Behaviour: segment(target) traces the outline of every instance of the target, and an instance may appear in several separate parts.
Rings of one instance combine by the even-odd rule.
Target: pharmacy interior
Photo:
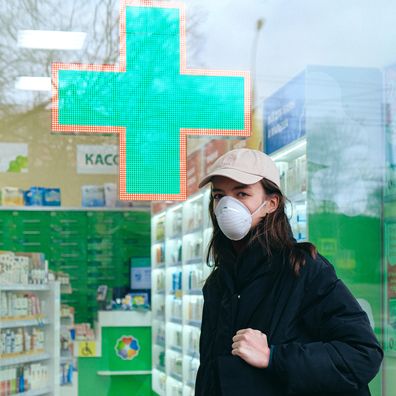
[[[202,286],[211,270],[206,258],[207,246],[213,231],[208,209],[211,186],[198,189],[199,180],[208,173],[217,158],[232,149],[246,147],[264,151],[275,160],[281,175],[281,188],[290,201],[287,208],[294,236],[299,241],[310,241],[329,259],[365,311],[385,353],[381,370],[369,386],[373,396],[393,396],[396,385],[396,54],[394,48],[396,4],[382,0],[375,2],[356,0],[346,2],[299,0],[294,2],[255,0],[250,2],[186,0],[180,3],[185,6],[185,19],[180,18],[180,6],[167,1],[149,2],[108,1],[62,2],[58,0],[1,2],[0,78],[0,396],[19,395],[82,396],[94,392],[99,396],[137,395],[192,396],[199,362],[199,340],[203,305]],[[187,119],[193,129],[208,121],[194,112],[214,90],[197,78],[191,86],[202,96],[181,96],[178,109],[169,103],[182,84],[170,71],[174,67],[184,73],[230,75],[243,71],[250,72],[249,136],[187,136],[186,154],[186,200],[141,200],[120,198],[120,134],[105,129],[89,130],[93,126],[118,128],[136,108],[142,119],[127,126],[127,131],[146,133],[135,139],[135,153],[157,151],[164,128]],[[89,90],[89,104],[84,97],[73,112],[55,121],[68,127],[54,129],[53,110],[70,99],[54,102],[54,61],[66,64],[120,65],[123,57],[122,18],[136,18],[148,9],[168,10],[166,14],[146,14],[138,23],[128,25],[126,31],[172,28],[172,44],[161,50],[142,40],[125,61],[135,74],[128,82],[138,94],[129,96],[106,79],[89,80],[81,75],[72,78],[74,98]],[[216,112],[209,120],[224,129],[234,121]],[[69,127],[71,123],[86,124],[88,129]],[[148,179],[150,172],[133,169]],[[115,72],[108,66],[92,70]],[[150,134],[139,126],[146,120]]]

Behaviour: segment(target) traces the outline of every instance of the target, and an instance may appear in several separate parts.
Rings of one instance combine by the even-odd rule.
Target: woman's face
[[[252,217],[252,228],[254,228],[266,214],[276,209],[277,205],[277,199],[270,198],[265,192],[261,182],[249,185],[245,185],[224,176],[214,176],[212,179],[212,195],[214,199],[214,209],[219,201],[223,196],[230,196],[242,202],[250,211],[252,214],[264,201],[268,202]]]

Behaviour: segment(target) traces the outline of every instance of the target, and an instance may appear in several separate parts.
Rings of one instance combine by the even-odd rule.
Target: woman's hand
[[[251,365],[258,368],[267,368],[269,363],[270,351],[267,341],[267,336],[258,330],[254,330],[249,328],[250,329],[245,329],[239,330],[233,338],[232,350],[232,354],[241,358]]]

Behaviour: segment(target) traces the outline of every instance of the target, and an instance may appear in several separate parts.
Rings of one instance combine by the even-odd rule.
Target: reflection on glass
[[[129,281],[129,257],[150,255],[149,214],[139,215],[117,206],[117,136],[59,135],[51,132],[50,118],[51,102],[51,62],[118,65],[119,61],[119,0],[76,2],[53,0],[34,2],[0,2],[0,193],[0,384],[8,383],[13,394],[29,391],[52,395],[56,386],[73,382],[73,386],[61,388],[64,396],[77,395],[74,367],[78,369],[79,395],[94,393],[105,396],[133,393],[133,386],[141,386],[142,394],[153,386],[161,393],[191,395],[197,364],[200,306],[199,285],[206,270],[196,264],[211,230],[198,234],[206,215],[192,203],[186,217],[179,206],[168,219],[159,219],[152,243],[154,289],[152,335],[149,330],[136,333],[129,326],[103,326],[102,339],[98,341],[94,323],[98,317],[97,289],[106,284],[109,289],[104,304],[112,298],[111,287],[121,302],[122,287]],[[372,396],[393,396],[396,385],[396,269],[396,72],[394,48],[396,4],[385,0],[374,2],[353,0],[346,2],[300,0],[288,3],[262,0],[220,2],[187,0],[187,63],[190,68],[239,70],[254,69],[254,115],[260,134],[269,129],[272,141],[263,145],[280,165],[282,187],[292,203],[288,208],[295,238],[314,242],[336,267],[339,277],[346,282],[366,313],[386,352],[382,371],[371,384]],[[69,87],[79,99],[78,110],[63,121],[91,122],[84,108],[86,91],[96,97],[94,119],[103,125],[137,125],[146,131],[161,131],[165,124],[177,128],[169,114],[176,110],[192,128],[200,124],[203,114],[214,125],[227,117],[227,109],[213,112],[206,101],[216,87],[209,77],[173,80],[179,69],[179,45],[178,41],[142,38],[128,49],[127,63],[133,73],[128,78],[116,72],[109,80],[95,75],[72,75]],[[138,371],[153,371],[152,382],[127,375],[129,361],[117,358],[117,352],[133,354],[131,345],[136,338],[145,363]],[[44,253],[49,270],[56,272],[60,291],[47,276],[45,260],[28,258],[29,266],[21,253]],[[172,290],[172,271],[166,270],[167,260],[176,264],[175,290],[185,289],[185,296],[168,295]],[[132,137],[142,146],[153,147],[154,139],[150,133]],[[81,205],[104,205],[111,194],[111,208],[82,209]],[[169,312],[176,321],[167,326],[164,319]],[[183,227],[199,235],[183,237]],[[164,23],[177,30],[171,15]],[[42,208],[43,202],[62,205]],[[167,229],[175,240],[166,241]],[[150,112],[143,106],[149,96]],[[143,27],[159,21],[152,18]],[[197,224],[181,224],[189,219]],[[166,350],[168,340],[173,350]]]

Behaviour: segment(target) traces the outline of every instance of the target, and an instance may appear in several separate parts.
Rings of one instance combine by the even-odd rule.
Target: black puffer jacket
[[[338,279],[332,265],[320,255],[315,261],[307,254],[306,265],[301,269],[299,278],[295,276],[284,256],[280,253],[268,258],[258,243],[247,250],[232,262],[225,263],[216,269],[203,288],[204,298],[204,307],[200,345],[200,366],[197,376],[195,396],[284,396],[288,395],[321,396],[333,395],[346,396],[363,396],[370,395],[368,384],[378,372],[383,356],[381,348],[371,328],[366,314],[341,280]],[[269,345],[275,346],[270,367],[266,369],[254,368],[238,357],[231,354],[233,337],[238,330],[246,328],[258,329],[267,335]]]

